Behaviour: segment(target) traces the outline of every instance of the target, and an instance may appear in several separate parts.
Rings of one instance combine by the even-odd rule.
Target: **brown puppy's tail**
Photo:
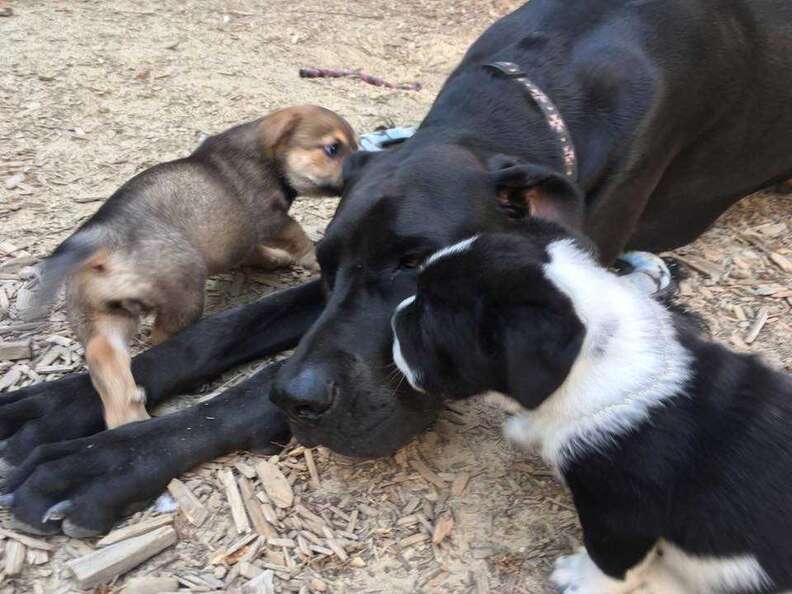
[[[102,250],[105,238],[100,228],[92,227],[79,230],[59,245],[52,254],[41,263],[38,270],[39,280],[38,287],[34,293],[34,299],[31,309],[39,315],[52,304],[64,280],[92,258],[98,256]]]

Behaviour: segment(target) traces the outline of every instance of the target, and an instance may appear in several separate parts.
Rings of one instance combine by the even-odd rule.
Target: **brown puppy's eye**
[[[338,153],[340,149],[340,142],[334,142],[329,144],[324,145],[323,149],[326,154],[331,157],[335,157]]]
[[[423,262],[423,258],[419,255],[415,254],[411,254],[405,256],[400,260],[399,267],[403,269],[414,269],[419,267]]]

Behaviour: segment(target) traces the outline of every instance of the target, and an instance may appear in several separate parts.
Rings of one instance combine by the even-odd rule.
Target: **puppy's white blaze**
[[[416,297],[417,296],[413,295],[403,300],[396,308],[395,313],[397,314],[404,309],[410,305],[415,301]]]
[[[419,392],[425,392],[418,384],[418,379],[419,375],[417,371],[413,371],[409,366],[403,356],[395,325],[395,317],[404,309],[416,300],[414,295],[403,300],[397,307],[394,314],[392,324],[394,339],[392,349],[392,354],[394,362],[405,377],[412,388]]]
[[[425,268],[443,258],[469,250],[478,237],[478,235],[475,235],[450,246],[441,249],[431,255],[425,262],[424,267]]]
[[[398,337],[394,336],[393,351],[393,359],[398,368],[405,377],[414,390],[424,393],[424,390],[418,385],[418,374],[411,369],[403,357]]]
[[[560,472],[568,461],[589,450],[602,448],[649,417],[651,409],[682,392],[690,374],[691,356],[677,341],[669,312],[636,288],[603,268],[570,239],[555,241],[547,247],[551,261],[543,267],[545,275],[556,287],[570,298],[576,313],[587,330],[580,353],[563,384],[538,409],[522,412],[507,425],[507,436],[523,445],[537,446],[546,461]]]

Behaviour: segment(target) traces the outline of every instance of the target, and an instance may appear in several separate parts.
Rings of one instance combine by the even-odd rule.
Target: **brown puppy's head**
[[[260,123],[261,141],[265,156],[275,159],[289,184],[299,195],[309,196],[332,195],[340,193],[343,160],[358,148],[354,131],[347,121],[334,112],[318,106],[306,105],[285,108],[266,116]]]

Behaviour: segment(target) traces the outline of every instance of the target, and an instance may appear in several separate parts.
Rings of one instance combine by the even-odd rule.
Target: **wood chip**
[[[240,576],[241,575],[247,579],[251,579],[255,578],[261,574],[264,570],[264,569],[253,563],[246,561],[241,561],[239,565]]]
[[[287,479],[275,465],[265,461],[261,461],[256,465],[256,469],[265,491],[269,497],[278,508],[285,509],[291,507],[294,500],[293,490]]]
[[[240,534],[245,534],[251,530],[244,504],[232,469],[226,468],[219,473],[221,481],[225,488],[227,501],[231,510],[232,516],[236,530]]]
[[[216,555],[210,560],[210,565],[215,565],[219,563],[225,562],[229,564],[234,564],[245,555],[245,548],[259,537],[255,533],[250,533],[231,545],[227,550]]]
[[[400,541],[400,545],[402,548],[406,548],[425,542],[430,538],[424,533],[420,532],[405,538]]]
[[[32,359],[32,342],[29,338],[28,340],[9,342],[0,342],[0,361],[13,361],[23,359]]]
[[[179,588],[179,580],[173,577],[135,577],[128,580],[123,589],[123,594],[160,594],[166,592],[176,592]]]
[[[41,565],[46,564],[49,560],[49,554],[47,551],[34,549],[28,549],[26,556],[26,560],[28,564],[33,565]]]
[[[261,504],[256,499],[252,483],[246,477],[240,477],[239,482],[239,486],[242,498],[244,504],[251,522],[256,533],[267,538],[273,538],[277,536],[277,533],[272,525],[267,520]]]
[[[350,515],[349,521],[347,525],[346,531],[350,533],[354,533],[356,527],[359,514],[359,510],[355,509]]]
[[[58,547],[47,542],[8,530],[0,528],[0,537],[8,538],[19,542],[29,547],[52,552],[55,551]]]
[[[414,458],[410,460],[410,465],[427,481],[442,489],[446,488],[446,483],[420,459]]]
[[[318,472],[313,455],[312,450],[306,448],[304,452],[304,456],[309,473],[312,486],[316,490],[321,489],[321,484]]]
[[[458,497],[463,494],[469,482],[470,478],[470,474],[462,472],[457,475],[453,481],[451,491],[452,496]]]
[[[767,322],[769,317],[769,310],[765,307],[761,307],[753,323],[749,329],[744,339],[745,343],[749,345],[754,342]]]
[[[14,272],[26,266],[30,266],[38,261],[38,258],[33,256],[21,256],[8,261],[0,265],[0,272]]]
[[[682,256],[676,253],[675,257],[693,269],[713,279],[718,279],[722,275],[722,271],[719,267],[704,259],[694,256]]]
[[[22,377],[22,373],[19,367],[14,366],[6,372],[0,380],[0,391],[3,391],[7,389],[16,385]]]
[[[8,241],[0,241],[0,252],[2,252],[6,255],[9,255],[16,251],[21,247]]]
[[[340,560],[344,562],[348,560],[348,556],[344,549],[337,541],[332,533],[326,526],[323,531],[326,538],[327,545]]]
[[[234,466],[242,475],[248,479],[255,479],[257,475],[254,467],[244,462],[240,461],[235,461]]]
[[[125,573],[177,542],[177,534],[171,526],[164,526],[146,534],[122,541],[66,563],[74,574],[81,588],[88,588],[107,582],[120,575]]]
[[[10,540],[5,547],[5,574],[11,576],[19,574],[24,564],[26,556],[26,548],[22,543],[15,540]]]
[[[453,516],[449,513],[445,513],[440,516],[435,525],[432,537],[433,544],[439,544],[452,533],[454,522]]]
[[[105,547],[130,538],[145,534],[161,527],[172,523],[173,517],[169,515],[162,515],[149,520],[140,522],[121,528],[112,531],[96,543],[96,547]]]
[[[176,501],[187,519],[191,524],[197,527],[201,526],[208,517],[209,512],[192,492],[184,483],[177,479],[174,479],[169,483],[167,488],[171,495]]]
[[[770,252],[769,255],[769,259],[777,266],[783,271],[788,273],[792,273],[792,260],[781,254],[776,252]]]
[[[274,574],[272,570],[265,570],[260,575],[243,585],[241,590],[243,594],[275,594],[274,581]]]

